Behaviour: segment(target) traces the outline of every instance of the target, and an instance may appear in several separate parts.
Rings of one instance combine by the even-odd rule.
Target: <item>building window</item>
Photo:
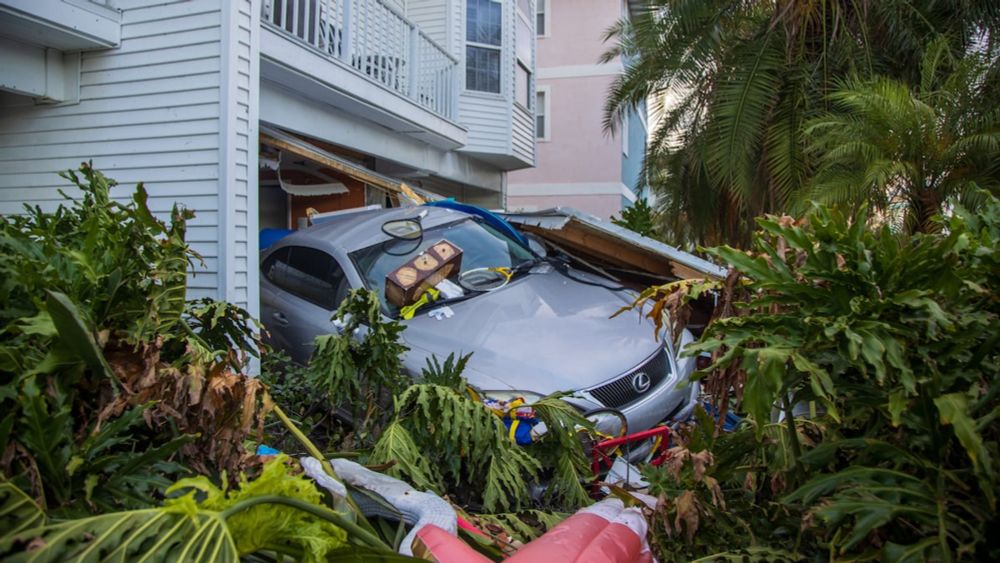
[[[535,89],[532,80],[532,70],[533,48],[535,40],[535,36],[531,29],[530,10],[526,11],[525,8],[531,5],[526,2],[519,2],[517,12],[517,24],[515,30],[515,52],[516,56],[515,79],[515,101],[525,108],[530,109],[533,101]]]
[[[502,22],[502,6],[498,0],[467,0],[466,27],[466,89],[494,93],[500,93],[501,84],[500,77]]]
[[[522,62],[518,61],[515,71],[515,78],[516,102],[526,109],[530,109],[531,95],[530,73],[525,67]]]
[[[549,0],[536,0],[536,36],[547,36],[547,20],[546,5]]]
[[[534,108],[535,114],[535,134],[537,140],[546,141],[550,140],[549,106],[549,86],[539,87],[535,95],[535,104]]]

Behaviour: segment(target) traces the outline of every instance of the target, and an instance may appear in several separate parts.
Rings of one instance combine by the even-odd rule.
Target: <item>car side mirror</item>
[[[530,250],[540,257],[545,258],[549,254],[541,238],[532,233],[522,233],[522,235],[528,243]]]

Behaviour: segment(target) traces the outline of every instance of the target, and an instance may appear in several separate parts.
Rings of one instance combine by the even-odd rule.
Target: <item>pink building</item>
[[[626,119],[614,136],[605,132],[602,125],[604,100],[615,77],[623,71],[622,60],[599,63],[600,55],[609,47],[602,39],[608,28],[629,13],[628,0],[536,0],[537,15],[536,80],[536,166],[532,168],[508,173],[507,210],[531,211],[557,206],[570,206],[603,218],[616,214],[645,192],[637,187],[646,138],[646,119],[644,107]]]

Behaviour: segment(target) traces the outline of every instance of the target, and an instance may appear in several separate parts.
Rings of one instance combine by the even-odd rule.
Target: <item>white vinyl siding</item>
[[[251,1],[198,0],[166,3],[161,0],[119,0],[114,5],[122,10],[121,45],[117,48],[81,53],[80,102],[61,105],[35,105],[30,98],[0,93],[0,214],[20,213],[25,202],[51,211],[64,201],[57,191],[61,188],[73,195],[67,183],[56,174],[92,158],[94,166],[121,184],[111,194],[126,199],[138,181],[145,182],[151,210],[166,220],[175,202],[197,213],[188,226],[187,240],[206,262],[195,266],[189,280],[188,299],[207,297],[227,299],[256,313],[256,115],[257,65],[256,38],[259,28],[258,4]]]
[[[468,144],[461,150],[486,155],[508,163],[514,167],[533,164],[534,124],[533,112],[528,108],[517,108],[515,93],[517,58],[515,40],[515,30],[518,19],[515,0],[502,0],[502,17],[500,93],[478,92],[465,89],[459,100],[459,123],[468,129]],[[463,24],[459,37],[463,39],[467,36],[464,27],[466,19],[463,11],[460,18]],[[534,70],[534,41],[530,41],[531,55],[530,68]],[[463,6],[467,0],[459,0]],[[533,22],[530,29],[533,34]]]
[[[223,67],[223,79],[222,100],[228,100],[229,109],[221,114],[222,153],[229,156],[219,161],[221,178],[219,189],[220,207],[224,212],[219,231],[219,239],[225,251],[225,266],[220,272],[220,290],[226,299],[248,309],[256,316],[258,303],[257,294],[258,281],[257,270],[258,241],[257,236],[257,110],[259,50],[257,46],[260,29],[259,10],[254,9],[252,0],[242,0],[226,4],[226,16],[231,20],[224,26],[223,41],[224,48],[229,54]]]
[[[495,153],[505,153],[508,149],[511,132],[511,105],[503,99],[471,94],[461,96],[459,108],[459,122],[468,129],[468,143],[464,149],[480,152]]]
[[[406,16],[418,26],[434,41],[443,46],[448,46],[448,21],[447,1],[437,0],[408,0],[406,7]]]
[[[525,108],[518,104],[513,107],[512,140],[512,148],[516,156],[528,161],[534,161],[534,156],[535,138],[534,129],[533,112]]]

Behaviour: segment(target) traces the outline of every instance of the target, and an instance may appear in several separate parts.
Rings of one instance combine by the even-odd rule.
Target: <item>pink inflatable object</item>
[[[412,546],[412,552],[415,557],[440,563],[492,563],[490,559],[480,554],[471,547],[461,540],[438,526],[430,524],[421,528],[417,533]]]
[[[646,539],[647,523],[639,508],[625,508],[620,499],[606,499],[589,507],[582,509],[537,539],[527,544],[506,561],[510,563],[650,563],[654,561]],[[470,548],[462,541],[433,526],[428,526],[416,536],[426,549],[422,552],[440,563],[483,562],[488,560]]]

